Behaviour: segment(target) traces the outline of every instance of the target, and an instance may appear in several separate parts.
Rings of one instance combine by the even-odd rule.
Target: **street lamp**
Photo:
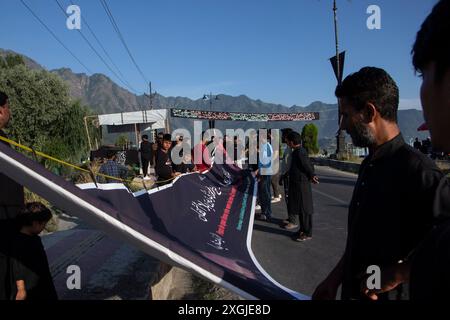
[[[211,91],[209,95],[204,94],[203,98],[201,99],[205,100],[209,100],[210,104],[210,106],[209,111],[212,112],[212,104],[213,98],[215,100],[220,100],[217,94],[214,98],[213,97]],[[215,120],[211,119],[207,122],[209,122],[209,129],[213,129],[215,126]]]
[[[335,38],[336,52],[336,75],[339,86],[341,83],[342,79],[341,75],[343,72],[340,67],[340,59],[338,41],[338,36],[337,13],[337,9],[336,0],[333,1],[334,23]],[[345,134],[341,129],[341,125],[342,117],[340,104],[338,98],[338,129],[336,137],[337,143],[336,155],[339,159],[339,155],[342,155],[345,151]]]

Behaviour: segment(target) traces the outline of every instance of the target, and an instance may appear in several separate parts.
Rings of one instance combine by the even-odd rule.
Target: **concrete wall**
[[[351,162],[341,161],[325,158],[316,157],[311,159],[314,165],[324,166],[328,166],[339,170],[358,174],[359,170],[360,164],[355,163]]]

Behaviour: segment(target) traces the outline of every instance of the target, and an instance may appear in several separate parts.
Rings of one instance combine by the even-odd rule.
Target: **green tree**
[[[22,56],[17,54],[7,54],[5,57],[4,62],[5,62],[4,66],[8,68],[12,68],[19,65],[25,65],[25,62]]]
[[[12,119],[9,127],[9,133],[12,139],[38,150],[69,162],[78,162],[82,154],[87,152],[86,134],[84,133],[83,118],[88,112],[87,108],[81,105],[79,101],[74,102],[70,99],[68,87],[59,77],[45,70],[30,70],[25,65],[20,63],[10,67],[8,62],[8,67],[0,69],[0,89],[8,94],[12,113]],[[44,161],[48,168],[56,168],[60,166],[52,162]]]
[[[119,147],[123,148],[127,145],[128,141],[128,137],[126,135],[122,134],[123,135],[119,135],[116,140],[115,145]]]
[[[316,154],[319,152],[318,139],[318,129],[314,124],[310,123],[311,124],[306,124],[303,128],[301,134],[302,139],[304,148],[308,151],[308,154]]]

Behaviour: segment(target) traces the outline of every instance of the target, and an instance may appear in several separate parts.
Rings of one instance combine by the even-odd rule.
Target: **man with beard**
[[[342,284],[342,299],[369,299],[361,290],[361,284],[367,277],[368,267],[376,265],[383,270],[402,264],[431,228],[433,220],[432,208],[435,192],[443,175],[431,160],[405,143],[399,129],[397,122],[397,112],[399,100],[399,90],[393,79],[382,68],[366,67],[348,77],[336,89],[342,113],[341,127],[349,133],[355,146],[369,148],[369,154],[361,165],[349,209],[347,242],[343,256],[328,277],[318,286],[313,295],[313,299],[335,299],[338,287]],[[389,293],[382,293],[377,298],[383,300],[393,298]],[[400,287],[393,294],[399,295]]]
[[[307,151],[301,145],[301,135],[296,132],[290,132],[286,138],[288,145],[292,148],[291,161],[289,172],[289,190],[288,188],[289,201],[287,206],[288,210],[289,219],[300,223],[300,229],[298,233],[294,238],[295,241],[302,242],[312,238],[312,227],[313,203],[311,183],[317,184],[319,181],[314,171],[314,166],[310,160]],[[284,228],[289,230],[299,226],[289,223]]]
[[[430,131],[432,145],[434,149],[450,153],[450,20],[450,0],[441,0],[435,6],[422,25],[413,48],[413,64],[416,71],[421,74],[423,80],[421,88],[421,100],[427,125]],[[415,300],[450,300],[450,228],[450,183],[448,177],[443,177],[436,191],[434,206],[435,227],[413,253],[411,258],[403,264],[387,270],[382,270],[380,288],[370,290],[363,286],[363,292],[373,300],[378,300],[378,294],[391,290],[404,282],[410,281],[410,299]]]

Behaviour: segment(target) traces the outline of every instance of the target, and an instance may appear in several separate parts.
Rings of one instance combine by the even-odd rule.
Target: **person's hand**
[[[25,288],[25,284],[24,280],[17,280],[16,283],[17,293],[15,299],[18,300],[25,300],[27,297],[27,293]]]
[[[312,300],[334,300],[336,299],[337,291],[339,286],[340,285],[335,283],[331,280],[327,279],[318,285],[314,292],[312,296]]]
[[[409,263],[400,263],[392,266],[385,267],[381,269],[380,282],[380,289],[368,289],[367,284],[367,280],[370,275],[365,276],[361,282],[360,288],[362,293],[372,300],[378,300],[378,294],[388,292],[394,289],[399,285],[409,280],[409,273],[410,267]]]
[[[173,177],[177,177],[178,176],[182,174],[179,172],[174,172],[173,175]]]
[[[313,176],[312,179],[312,183],[315,184],[319,184],[319,178],[317,176]]]
[[[14,300],[26,300],[27,296],[27,294],[25,290],[19,290],[16,295],[16,299]]]

